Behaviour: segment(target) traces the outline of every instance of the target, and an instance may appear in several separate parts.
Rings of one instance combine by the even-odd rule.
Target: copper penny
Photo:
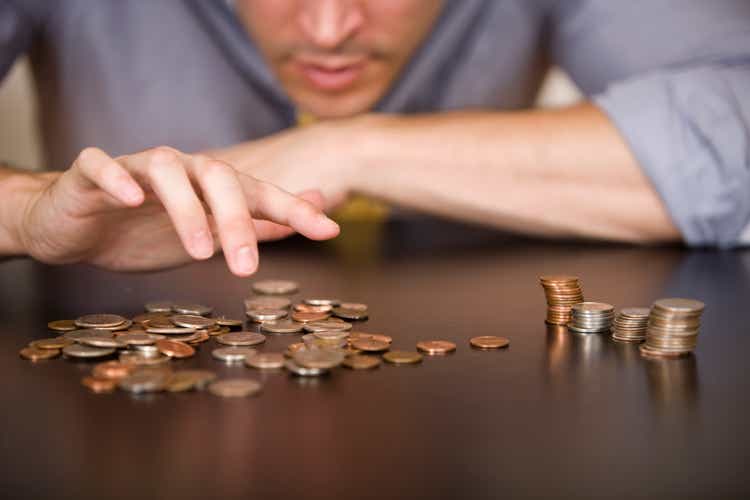
[[[195,353],[195,349],[191,346],[183,342],[167,339],[156,341],[156,346],[162,354],[175,358],[185,358],[193,356]]]
[[[298,343],[293,343],[287,346],[287,348],[284,354],[287,357],[291,357],[293,354],[301,349],[305,349],[306,345],[305,344],[301,342],[296,342]]]
[[[29,345],[29,347],[34,347],[40,349],[61,349],[73,343],[73,340],[67,338],[60,336],[62,337],[49,338],[32,341]]]
[[[429,341],[421,341],[416,344],[417,349],[422,352],[429,355],[441,355],[456,351],[456,344],[452,342],[443,340],[431,340]]]
[[[60,332],[72,331],[78,329],[77,325],[76,325],[74,320],[70,320],[66,319],[67,320],[58,320],[52,321],[47,324],[48,328],[55,331],[62,331]]]
[[[210,339],[210,335],[205,331],[201,330],[201,331],[196,332],[195,337],[192,339],[187,341],[188,344],[193,345],[197,345],[202,343],[205,342]]]
[[[25,359],[35,362],[37,361],[49,359],[59,356],[61,351],[58,349],[42,349],[34,347],[26,347],[19,352],[20,356]]]
[[[114,360],[97,364],[93,368],[92,373],[93,377],[97,379],[118,380],[130,374],[133,370],[134,366],[129,364],[125,364],[119,361],[114,361]]]
[[[470,344],[474,347],[481,349],[497,349],[502,348],[508,346],[510,342],[507,338],[495,336],[478,336],[470,339]]]
[[[302,323],[307,323],[317,321],[321,321],[329,318],[331,313],[323,312],[310,312],[294,311],[291,316],[292,320]]]
[[[366,339],[375,340],[391,344],[393,339],[387,335],[375,333],[357,332],[350,332],[350,340],[352,341],[360,339]]]
[[[380,352],[385,351],[389,349],[390,344],[386,342],[378,340],[365,338],[361,338],[355,340],[351,342],[351,346],[362,351],[367,352]]]
[[[93,376],[87,376],[82,379],[81,383],[86,387],[92,392],[97,393],[109,393],[113,392],[116,386],[116,381],[108,379],[100,379]]]
[[[417,352],[403,351],[391,351],[384,354],[383,357],[384,360],[390,363],[399,365],[402,364],[413,364],[421,362],[423,358],[422,355]]]
[[[341,364],[348,368],[356,370],[362,370],[373,369],[381,365],[380,358],[375,356],[361,355],[355,355],[348,355]]]

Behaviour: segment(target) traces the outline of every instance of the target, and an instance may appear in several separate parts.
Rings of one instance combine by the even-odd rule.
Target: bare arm
[[[60,174],[57,173],[38,174],[10,167],[0,162],[0,256],[22,255],[26,253],[21,240],[19,232],[22,224],[24,214],[34,193],[39,191],[48,181]]]
[[[637,242],[678,240],[680,236],[658,196],[608,118],[593,104],[583,104],[563,110],[508,113],[492,112],[466,112],[414,117],[369,117],[360,121],[360,141],[355,141],[365,158],[353,179],[352,189],[397,204],[437,214],[525,232],[557,236],[580,236]]]

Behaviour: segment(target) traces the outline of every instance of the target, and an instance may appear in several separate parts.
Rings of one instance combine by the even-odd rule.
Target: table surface
[[[259,278],[291,278],[302,283],[301,296],[330,296],[369,303],[372,318],[357,329],[391,334],[395,348],[413,349],[419,339],[448,339],[459,344],[455,355],[426,358],[420,366],[383,366],[372,372],[354,372],[341,368],[322,378],[297,378],[284,373],[263,374],[241,366],[225,366],[209,357],[215,341],[203,344],[197,357],[179,362],[178,367],[208,367],[225,376],[253,377],[266,384],[260,397],[235,400],[217,398],[206,392],[134,397],[125,393],[93,395],[79,384],[92,365],[59,359],[35,364],[18,358],[18,350],[32,339],[48,336],[45,322],[96,311],[135,315],[147,300],[170,298],[208,303],[223,313],[240,316],[252,281],[231,276],[220,259],[151,274],[117,274],[83,266],[49,267],[23,259],[0,262],[0,393],[3,417],[1,485],[2,498],[275,498],[708,498],[748,497],[750,483],[745,463],[749,456],[750,390],[747,373],[750,253],[489,238],[458,245],[389,229],[381,244],[317,244],[295,241],[263,247]],[[544,325],[545,301],[537,278],[548,272],[580,275],[587,300],[605,301],[620,307],[648,305],[661,296],[695,297],[707,303],[697,351],[687,359],[656,361],[640,358],[637,346],[612,342],[606,335],[579,335]],[[498,351],[473,351],[467,341],[478,334],[510,337],[510,348]],[[270,336],[263,350],[280,351],[298,336]]]

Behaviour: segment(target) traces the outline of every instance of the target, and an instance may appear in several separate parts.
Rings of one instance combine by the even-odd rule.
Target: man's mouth
[[[308,59],[300,57],[294,61],[295,70],[299,72],[308,83],[319,90],[331,92],[341,91],[345,90],[353,85],[361,75],[365,68],[366,64],[366,58],[348,59],[334,58],[323,60],[318,60]]]

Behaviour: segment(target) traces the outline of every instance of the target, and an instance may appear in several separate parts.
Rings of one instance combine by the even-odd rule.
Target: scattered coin
[[[157,352],[156,355],[150,355],[137,351],[121,351],[118,358],[120,362],[137,366],[156,366],[168,363],[171,359],[170,357]]]
[[[325,320],[330,317],[330,313],[318,312],[310,312],[294,311],[291,316],[292,320],[302,323],[306,323]]]
[[[118,380],[127,376],[133,371],[134,365],[112,360],[98,364],[93,367],[92,374],[94,378],[99,379]]]
[[[334,307],[340,305],[341,301],[337,299],[321,298],[310,298],[302,300],[304,303],[309,305],[316,306],[329,306]]]
[[[162,354],[178,359],[195,356],[195,349],[191,346],[183,342],[167,339],[156,341],[156,346]]]
[[[261,331],[278,334],[289,334],[298,333],[303,330],[303,324],[287,319],[282,319],[280,320],[266,321],[260,324]]]
[[[293,353],[301,349],[307,348],[305,347],[307,346],[303,343],[297,342],[298,343],[293,343],[287,346],[285,353],[284,351],[284,356],[288,357],[292,357]]]
[[[205,331],[201,330],[201,331],[196,332],[192,338],[188,340],[183,340],[187,343],[193,345],[197,345],[205,342],[210,339],[210,335]]]
[[[210,383],[214,381],[217,377],[214,372],[207,370],[178,370],[173,373],[165,389],[170,392],[182,392],[195,389],[202,390]]]
[[[47,325],[50,330],[64,332],[76,330],[79,327],[76,325],[74,320],[56,320],[48,323]]]
[[[267,321],[272,321],[282,319],[288,315],[288,311],[285,309],[254,309],[250,310],[246,310],[246,316],[254,322],[261,323]]]
[[[315,349],[342,349],[347,346],[348,342],[347,338],[341,339],[322,339],[312,334],[307,334],[302,336],[302,340],[305,344],[306,348]]]
[[[113,332],[105,330],[90,329],[92,330],[87,330],[86,334],[76,340],[78,343],[94,347],[113,348],[123,347],[126,345],[117,338]]]
[[[417,352],[403,351],[396,350],[394,351],[390,351],[384,354],[383,355],[383,359],[388,362],[394,364],[413,364],[418,363],[422,361],[422,355]]]
[[[264,280],[253,283],[252,288],[253,292],[264,295],[286,295],[296,293],[299,289],[298,283],[290,280]]]
[[[165,313],[152,313],[148,312],[146,313],[138,315],[131,319],[133,323],[140,325],[152,320],[165,321],[169,321],[169,314]]]
[[[238,332],[230,332],[216,337],[216,341],[224,345],[237,346],[252,346],[260,344],[266,341],[266,337],[262,334],[253,332],[240,331]]]
[[[317,338],[322,340],[333,341],[339,341],[346,340],[349,336],[349,332],[341,330],[336,330],[332,331],[325,331],[313,332],[312,335]]]
[[[40,349],[61,349],[68,345],[72,344],[73,340],[60,336],[62,337],[59,337],[40,339],[33,341],[28,346]]]
[[[114,314],[91,314],[80,317],[75,320],[76,325],[82,328],[100,328],[115,327],[124,323],[127,321],[124,317]]]
[[[212,351],[212,356],[215,358],[225,362],[234,362],[243,361],[248,357],[257,355],[257,351],[255,349],[247,347],[224,347],[222,348],[218,348]]]
[[[114,391],[116,387],[116,381],[109,379],[100,379],[93,376],[85,376],[81,381],[82,384],[92,392],[97,393],[110,393]]]
[[[201,329],[210,327],[216,325],[216,320],[211,318],[207,318],[199,315],[179,314],[171,317],[170,320],[175,325],[188,328]]]
[[[382,334],[377,333],[355,332],[350,332],[350,341],[362,339],[374,340],[391,344],[393,340],[390,336]]]
[[[293,309],[298,312],[313,313],[331,313],[333,308],[334,307],[328,304],[318,305],[312,305],[304,303],[298,303],[293,305]]]
[[[374,356],[354,354],[346,357],[341,364],[348,368],[358,370],[366,370],[378,367],[381,363],[380,358]]]
[[[163,335],[144,333],[122,333],[116,336],[117,340],[126,345],[149,345],[153,344],[158,340],[165,338]]]
[[[76,344],[71,344],[62,349],[62,353],[67,357],[84,358],[93,358],[109,356],[115,352],[115,348],[110,348],[94,347],[86,345]]]
[[[380,352],[388,350],[390,346],[390,344],[386,342],[378,340],[366,338],[359,338],[351,341],[351,346],[364,352]]]
[[[172,376],[171,370],[161,367],[145,367],[134,371],[129,375],[119,380],[118,387],[123,390],[134,393],[158,392],[164,390],[169,382]]]
[[[228,327],[225,326],[214,329],[207,329],[206,332],[209,336],[217,336],[222,335],[231,331]]]
[[[288,298],[282,297],[265,296],[261,297],[256,297],[245,300],[245,308],[248,312],[250,310],[275,309],[287,309],[291,306],[291,302]]]
[[[421,341],[416,344],[417,349],[422,352],[429,355],[443,355],[452,352],[456,350],[456,344],[452,342],[443,340],[432,340],[428,341]]]
[[[19,353],[22,358],[29,360],[34,362],[42,360],[51,359],[60,355],[60,350],[56,349],[43,349],[32,347],[24,347]]]
[[[354,308],[348,308],[343,305],[333,308],[333,314],[337,317],[348,320],[364,320],[368,318],[368,312],[367,307],[363,304],[350,304],[348,305],[364,306],[364,309]]]
[[[161,334],[166,335],[183,335],[192,334],[196,332],[196,328],[190,328],[175,326],[168,327],[154,326],[150,326],[152,322],[148,322],[145,330],[149,333]]]
[[[228,318],[228,317],[222,315],[215,318],[216,325],[231,327],[238,326],[243,326],[243,321],[239,319]]]
[[[336,330],[347,331],[352,329],[352,324],[332,318],[326,319],[327,320],[309,322],[304,324],[304,329],[309,332],[326,331]]]
[[[257,381],[249,379],[239,378],[234,378],[232,379],[226,379],[215,381],[208,386],[208,390],[214,395],[222,397],[244,397],[253,396],[257,394],[261,391],[262,385]]]
[[[174,303],[171,301],[156,301],[154,302],[149,302],[145,304],[145,310],[150,313],[171,313],[174,306]]]
[[[285,368],[292,373],[299,376],[318,376],[326,374],[330,370],[319,368],[309,368],[298,365],[293,359],[287,359],[284,365]]]
[[[256,355],[245,358],[245,364],[249,367],[264,370],[273,370],[283,368],[285,359],[282,353],[260,353]]]
[[[172,304],[172,312],[179,314],[190,315],[207,316],[213,312],[213,308],[211,307],[199,304],[194,304],[181,303],[177,304]]]
[[[132,350],[137,352],[146,357],[156,357],[160,355],[160,349],[155,345],[135,345],[131,346]]]
[[[495,336],[478,336],[470,339],[470,345],[476,348],[483,349],[496,349],[503,348],[509,345],[510,342],[507,338]]]
[[[320,369],[329,369],[337,366],[341,364],[345,357],[343,353],[337,350],[319,349],[312,350],[308,349],[302,349],[292,354],[293,359],[297,365],[307,368]]]

